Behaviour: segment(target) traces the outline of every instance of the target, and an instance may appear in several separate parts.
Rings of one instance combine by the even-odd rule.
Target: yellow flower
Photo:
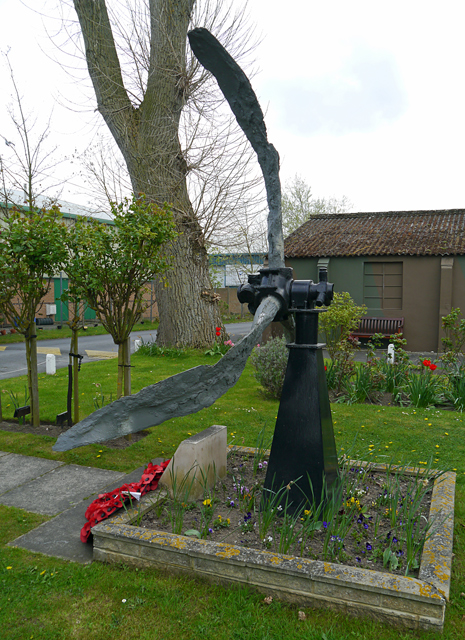
[[[207,499],[203,501],[203,505],[209,507],[211,506],[211,499]]]
[[[304,510],[304,515],[307,516],[311,514],[311,510]]]
[[[40,573],[41,576],[45,574],[47,572],[45,570]]]
[[[221,524],[222,521],[222,516],[220,515],[218,515],[218,519]]]
[[[439,445],[435,445],[436,448],[439,448]]]
[[[12,566],[7,566],[6,568],[7,570],[11,570],[12,568]]]
[[[448,432],[445,432],[445,435],[449,435]]]
[[[229,526],[230,523],[230,518],[227,518],[226,521]]]

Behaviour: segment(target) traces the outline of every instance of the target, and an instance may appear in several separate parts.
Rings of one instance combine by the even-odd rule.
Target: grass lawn
[[[215,586],[198,580],[169,576],[157,571],[93,564],[86,567],[7,547],[6,543],[48,518],[0,505],[0,637],[5,640],[35,638],[62,639],[152,638],[184,640],[210,639],[312,639],[325,640],[429,638],[437,637],[432,633],[396,630],[372,621],[346,618],[343,614],[306,609],[307,619],[301,622],[297,617],[298,607],[275,601],[270,605],[263,604],[263,596],[243,588]],[[408,461],[420,467],[432,456],[436,467],[456,469],[457,481],[453,571],[451,597],[446,613],[445,640],[462,639],[465,635],[465,439],[465,418],[458,412],[392,407],[332,404],[336,442],[339,449],[352,456],[375,461]],[[112,450],[103,445],[91,445],[62,453],[52,452],[53,438],[0,431],[0,450],[127,472],[157,456],[170,457],[181,440],[213,424],[227,424],[230,441],[253,446],[261,429],[266,426],[270,440],[279,403],[263,396],[248,364],[238,384],[211,407],[191,416],[171,420],[150,430],[150,435],[124,450]],[[200,364],[213,364],[216,360],[196,351],[178,358],[133,356],[133,391],[185,369]],[[83,365],[80,376],[81,418],[94,410],[94,397],[101,392],[107,399],[116,389],[116,361],[105,361]],[[41,420],[50,422],[66,407],[67,374],[65,368],[53,376],[40,376]],[[23,395],[25,378],[16,378],[0,382],[0,389]],[[2,393],[4,418],[11,419],[13,407],[8,393]]]

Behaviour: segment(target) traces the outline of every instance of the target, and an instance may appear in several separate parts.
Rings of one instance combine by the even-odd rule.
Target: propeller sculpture
[[[293,281],[292,269],[284,267],[284,246],[281,216],[281,192],[279,176],[279,156],[273,145],[268,142],[263,113],[249,81],[239,66],[210,32],[199,27],[188,33],[190,45],[199,62],[214,75],[238,122],[256,153],[264,178],[268,204],[268,267],[249,277],[249,282],[238,289],[239,301],[247,303],[254,316],[251,331],[216,364],[199,366],[147,387],[132,396],[123,397],[93,413],[61,435],[52,449],[58,452],[89,444],[102,442],[160,424],[169,419],[194,413],[211,405],[238,381],[250,354],[265,328],[273,321],[287,321],[290,313],[296,316],[296,342],[290,345],[290,354],[265,482],[265,496],[285,486],[289,489],[286,502],[296,508],[312,495],[318,501],[322,495],[324,483],[330,486],[337,473],[337,461],[321,345],[317,344],[318,328],[318,312],[313,306],[329,305],[333,295],[333,285],[327,282],[326,272],[320,272],[320,282],[315,284],[311,281]]]

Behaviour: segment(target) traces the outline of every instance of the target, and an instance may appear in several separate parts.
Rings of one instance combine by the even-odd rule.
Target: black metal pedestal
[[[322,500],[323,483],[330,487],[337,476],[337,457],[323,357],[323,344],[317,344],[318,336],[318,310],[295,310],[296,326],[296,338],[294,343],[288,345],[290,352],[264,486],[264,502],[269,501],[274,492],[285,486],[289,485],[288,493],[283,496],[282,507],[287,500],[288,512],[294,512],[299,508],[312,501],[312,494],[318,503]]]

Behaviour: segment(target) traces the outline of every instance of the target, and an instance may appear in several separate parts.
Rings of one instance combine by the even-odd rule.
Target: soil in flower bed
[[[338,496],[334,493],[320,513],[308,504],[299,513],[292,516],[286,513],[285,493],[276,501],[268,530],[264,529],[264,517],[259,508],[267,463],[252,456],[231,452],[228,457],[227,476],[218,482],[213,490],[207,491],[202,499],[192,502],[185,499],[180,488],[176,501],[166,496],[160,498],[156,506],[144,515],[138,525],[145,528],[198,537],[208,540],[343,564],[404,575],[417,576],[424,538],[438,527],[440,523],[427,524],[433,483],[435,474],[424,470],[416,476],[403,475],[401,469],[392,467],[390,474],[376,470],[370,465],[363,467],[344,465],[341,469],[341,481]],[[418,507],[412,516],[413,506]],[[416,547],[411,546],[417,540]]]

